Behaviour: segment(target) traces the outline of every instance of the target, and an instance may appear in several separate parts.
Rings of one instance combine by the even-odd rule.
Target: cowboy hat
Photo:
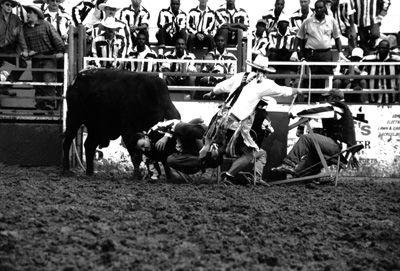
[[[268,64],[269,60],[268,57],[262,55],[258,55],[252,63],[248,60],[245,62],[249,65],[257,69],[270,72],[272,73],[276,72],[275,68],[269,67],[268,68]]]
[[[101,22],[101,24],[104,28],[115,29],[122,28],[122,27],[121,23],[118,22],[114,19],[116,18],[107,18],[107,19]]]
[[[115,3],[112,2],[115,2],[110,0],[106,2],[101,4],[98,6],[100,10],[104,11],[106,7],[115,8],[117,11],[121,9],[122,8]]]
[[[12,0],[0,0],[0,4],[4,4],[2,3],[7,2],[11,3],[11,7],[13,8],[17,6],[19,3],[19,2]]]
[[[48,4],[49,2],[49,0],[42,0],[43,2]],[[59,3],[62,3],[66,0],[59,0]]]
[[[27,5],[23,6],[27,12],[32,11],[36,14],[37,14],[39,19],[44,19],[44,15],[42,10],[38,7],[34,5]]]

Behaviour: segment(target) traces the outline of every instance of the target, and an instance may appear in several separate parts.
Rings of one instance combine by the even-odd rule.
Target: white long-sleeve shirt
[[[240,95],[235,104],[231,107],[230,113],[235,115],[238,119],[242,120],[246,118],[251,115],[254,110],[256,106],[263,96],[278,97],[287,97],[292,95],[292,88],[278,85],[273,80],[265,78],[259,84],[255,78],[256,73],[252,72],[247,76],[247,81],[251,81],[246,85],[245,85]],[[238,73],[230,78],[216,85],[213,90],[214,94],[226,93],[230,93],[235,91],[241,84],[243,77],[246,73]]]

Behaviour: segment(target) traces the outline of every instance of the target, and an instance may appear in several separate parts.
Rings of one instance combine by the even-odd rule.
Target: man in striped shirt
[[[247,31],[249,27],[249,18],[247,13],[244,9],[240,8],[236,8],[235,4],[235,0],[226,0],[226,5],[221,6],[216,12],[218,19],[218,27],[217,25],[218,30],[216,36],[221,35],[224,37],[226,44],[231,44],[235,45],[239,42],[237,39],[239,30]]]
[[[129,27],[130,31],[129,36],[130,34],[131,43],[132,44],[128,46],[133,46],[137,45],[137,36],[140,31],[146,35],[146,44],[149,44],[149,35],[148,30],[149,26],[150,14],[148,10],[141,5],[142,0],[131,0],[131,5],[128,7],[122,9],[120,15],[120,19]],[[109,3],[112,0],[108,0]]]
[[[360,65],[360,70],[362,71],[362,75],[382,76],[391,75],[397,75],[397,78],[378,78],[362,79],[361,82],[367,82],[370,89],[383,90],[394,90],[399,88],[400,84],[400,56],[394,53],[390,52],[390,44],[388,40],[382,40],[378,45],[377,49],[377,53],[364,57],[361,62],[392,62],[398,65],[367,65],[363,66],[362,63]],[[386,103],[395,102],[397,101],[394,93],[391,98],[393,99],[389,100],[389,95],[385,93],[385,99]],[[383,94],[378,94],[378,103],[383,103]],[[375,102],[375,94],[371,94],[371,101]]]
[[[227,51],[226,47],[226,43],[224,37],[221,35],[217,35],[216,38],[216,48],[208,53],[213,55],[214,60],[230,60],[237,61],[237,57],[233,54],[232,53]],[[225,68],[228,73],[231,74],[235,74],[237,70],[236,68],[237,64],[238,63],[225,63],[227,64],[222,64]]]
[[[211,10],[207,5],[208,0],[199,0],[199,4],[197,7],[190,10],[188,16],[188,29],[189,35],[187,43],[187,47],[189,52],[193,52],[193,48],[200,46],[201,48],[204,46],[208,48],[208,51],[210,51],[215,47],[214,40],[214,36],[216,32],[217,17],[215,11]]]
[[[59,34],[63,40],[66,45],[68,41],[68,33],[69,27],[72,22],[72,19],[69,14],[59,8],[60,4],[61,3],[65,1],[63,0],[46,0],[47,6],[45,9],[44,14],[44,19],[48,21],[52,24]]]
[[[389,7],[391,3],[391,0],[353,0],[354,2],[355,13],[354,20],[355,18],[355,23],[358,27],[359,40],[359,47],[361,47],[367,55],[374,49],[376,40],[380,37],[380,27],[382,20],[386,15]]]
[[[153,59],[153,60],[157,59],[157,55],[155,51],[154,51],[147,45],[146,44],[146,37],[144,33],[139,33],[137,37],[137,39],[138,45],[128,51],[127,56],[128,54],[128,58],[139,59]],[[152,72],[157,70],[157,63],[154,61],[143,61],[139,62],[133,62],[127,63],[127,68],[132,71],[141,72]]]
[[[164,49],[165,45],[174,46],[178,38],[183,38],[186,42],[187,38],[187,29],[186,31],[187,18],[186,13],[180,9],[180,0],[171,0],[170,7],[161,10],[158,16],[157,25],[159,29],[156,34],[156,37],[158,41],[159,47]]]
[[[280,15],[285,13],[283,9],[284,9],[285,5],[285,0],[276,0],[275,2],[274,9],[270,9],[266,15],[262,16],[262,19],[266,20],[268,24],[267,25],[267,31],[266,29],[267,34],[268,34],[273,31],[276,31],[277,27],[277,23],[279,19]]]
[[[299,0],[301,8],[293,13],[290,19],[290,24],[291,30],[295,33],[297,33],[300,28],[300,27],[304,20],[312,16],[314,12],[310,7],[310,0]]]

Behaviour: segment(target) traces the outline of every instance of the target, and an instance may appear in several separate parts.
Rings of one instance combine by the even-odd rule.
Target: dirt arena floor
[[[400,182],[378,182],[370,178],[341,180],[337,187],[330,184],[317,185],[294,184],[268,187],[240,186],[222,187],[215,184],[207,177],[199,177],[192,183],[168,183],[164,180],[153,182],[131,180],[131,174],[117,171],[101,172],[90,178],[79,172],[70,177],[61,177],[59,167],[20,167],[0,165],[0,271],[27,270],[75,271],[90,270],[213,270],[400,270]]]

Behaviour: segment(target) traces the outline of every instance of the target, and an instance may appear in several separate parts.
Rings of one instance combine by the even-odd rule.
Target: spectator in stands
[[[280,61],[285,62],[290,61],[291,54],[293,51],[294,41],[296,37],[291,32],[289,28],[290,18],[285,14],[281,14],[278,21],[277,26],[277,30],[270,32],[268,38],[269,42],[267,48],[268,48],[269,58],[270,61]],[[290,73],[295,74],[297,70],[297,66],[290,66],[278,65],[273,67],[277,70],[277,74],[286,74]],[[279,85],[284,85],[289,86],[290,82],[290,78],[278,78],[274,81]]]
[[[92,45],[92,53],[93,57],[104,58],[121,58],[126,55],[125,39],[121,35],[117,34],[120,28],[124,27],[113,18],[109,18],[101,23],[101,31],[94,39]],[[113,61],[100,61],[96,60],[94,64],[98,67],[109,68],[118,68],[120,63]]]
[[[333,89],[352,89],[358,91],[365,89],[367,89],[367,85],[365,80],[355,79],[351,77],[347,79],[338,79],[338,78],[333,81]],[[339,71],[335,72],[335,75],[361,75],[361,72],[358,66],[349,65],[349,66],[345,65],[341,65]],[[351,54],[348,58],[352,62],[360,62],[363,57],[364,53],[362,49],[357,47],[353,49]],[[355,102],[368,103],[368,96],[365,94],[358,95],[354,94],[350,94],[348,98],[345,99],[349,102]]]
[[[201,68],[201,73],[211,73],[216,75],[198,76],[196,79],[196,85],[203,86],[214,86],[218,83],[226,79],[224,75],[220,76],[215,76],[218,74],[227,74],[228,72],[226,68],[223,64],[217,63],[213,63],[209,62],[211,63],[204,63]],[[203,60],[214,60],[214,55],[208,52],[204,55]]]
[[[294,12],[291,17],[290,20],[290,25],[291,31],[295,33],[296,34],[300,28],[300,27],[304,20],[312,16],[314,12],[310,7],[310,0],[299,0],[300,4],[300,9]]]
[[[351,52],[357,46],[356,41],[357,32],[356,27],[354,23],[354,12],[353,0],[330,0],[326,2],[331,2],[331,7],[327,10],[327,14],[335,18],[338,24],[341,33],[343,37],[347,38],[348,42],[348,51]]]
[[[194,61],[196,56],[192,53],[186,51],[186,42],[181,38],[177,40],[174,50],[165,53],[163,58],[170,60],[188,60],[188,62],[184,63],[164,62],[161,66],[160,70],[163,72],[197,72]],[[195,76],[165,76],[164,79],[168,85],[177,86],[194,86],[195,80]]]
[[[23,6],[27,11],[28,21],[23,28],[25,37],[29,52],[29,56],[55,56],[52,58],[32,58],[32,69],[56,69],[57,65],[57,59],[63,58],[63,54],[65,51],[65,47],[63,42],[56,30],[48,21],[44,20],[44,14],[37,6],[33,5]],[[53,86],[34,86],[36,99],[36,108],[42,110],[49,110],[51,114],[56,105],[55,100],[43,99],[37,98],[40,96],[54,96],[56,93],[56,88]],[[44,82],[53,83],[57,81],[57,76],[55,72],[49,71],[32,71],[33,81],[38,82]]]
[[[274,9],[270,9],[266,15],[262,16],[262,20],[263,19],[267,21],[267,27],[266,31],[268,35],[271,31],[276,31],[277,29],[277,23],[279,19],[280,15],[285,13],[283,9],[284,9],[285,5],[285,0],[275,0],[275,2]]]
[[[104,18],[105,16],[104,11],[100,10],[100,5],[106,2],[106,0],[96,0],[94,7],[88,11],[88,8],[84,9],[84,7],[79,6],[82,10],[82,11],[83,15],[85,14],[83,11],[88,12],[86,16],[84,16],[80,17],[82,18],[82,25],[84,25],[87,30],[88,35],[92,35],[92,30],[94,26],[99,24]]]
[[[212,54],[215,60],[228,60],[237,61],[237,57],[233,54],[232,53],[227,51],[226,46],[226,42],[223,36],[221,35],[217,35],[216,38],[216,48],[208,53]],[[226,63],[222,65],[224,65],[229,74],[235,74],[237,70],[237,63],[233,64],[234,63]]]
[[[26,68],[27,64],[24,58],[28,56],[28,50],[23,32],[22,23],[18,16],[12,13],[12,8],[17,6],[19,2],[12,0],[0,0],[0,4],[1,8],[0,13],[0,54],[15,54],[21,56],[19,57],[12,56],[8,57],[0,56],[0,68],[4,63],[6,61],[16,66],[17,60],[20,68]],[[23,72],[14,70],[7,76],[7,81],[13,82],[19,80]],[[11,86],[7,85],[3,85],[0,89],[0,94],[5,95],[15,96],[17,94],[14,92],[10,92]]]
[[[207,5],[208,0],[199,0],[199,4],[197,7],[190,10],[188,16],[188,29],[189,35],[187,43],[187,47],[189,52],[193,52],[193,47],[207,47],[209,52],[214,49],[214,37],[216,30],[217,19],[215,11],[211,10]]]
[[[365,54],[368,55],[372,51],[373,51],[376,45],[376,40],[380,38],[380,29],[381,23],[383,19],[386,15],[392,0],[353,0],[354,2],[355,13],[354,15],[355,23],[358,27],[359,43],[359,47],[363,49]]]
[[[44,12],[45,21],[46,20],[52,24],[66,45],[68,42],[68,33],[69,27],[72,22],[72,19],[69,14],[64,11],[60,10],[59,6],[61,5],[59,4],[64,2],[64,0],[46,0],[44,1],[48,4]]]
[[[187,17],[185,12],[180,9],[180,0],[171,0],[170,7],[163,9],[159,12],[157,23],[158,28],[159,28],[156,34],[156,39],[157,37],[159,48],[159,53],[163,53],[163,49],[166,45],[171,46],[175,45],[177,39],[181,38],[187,41],[188,35],[186,28],[187,24]]]
[[[253,33],[252,55],[252,62],[258,55],[262,54],[263,55],[267,55],[268,38],[266,32],[267,21],[263,20],[265,19],[259,19],[256,25],[256,29]]]
[[[368,84],[369,89],[380,90],[392,90],[399,89],[400,83],[400,56],[391,52],[390,51],[390,44],[388,40],[382,40],[378,45],[377,49],[377,53],[372,55],[368,55],[363,58],[361,62],[391,62],[398,65],[366,65],[364,66],[360,65],[360,70],[362,71],[362,75],[382,76],[391,75],[395,78],[389,78],[383,79],[379,78],[361,79]],[[395,94],[391,95],[393,99],[389,100],[389,94],[385,94],[385,102],[387,103],[394,102],[398,101]],[[377,102],[382,104],[383,100],[383,94],[378,94],[378,98]],[[375,102],[376,94],[371,94],[371,101]]]
[[[299,117],[307,117],[311,115],[314,117],[319,114],[323,114],[324,118],[322,118],[323,128],[320,133],[314,133],[315,139],[320,147],[323,154],[331,156],[341,151],[343,142],[349,147],[357,144],[356,140],[353,116],[347,104],[343,101],[344,95],[342,91],[338,89],[333,89],[323,95],[328,97],[327,103],[307,109],[301,111],[296,114]],[[315,147],[312,134],[302,134],[282,163],[281,165],[270,170],[274,171],[287,173],[293,176],[297,177],[299,172],[321,161]]]
[[[72,9],[72,19],[75,26],[78,26],[79,24],[83,24],[86,18],[95,7],[96,1],[97,0],[84,0],[75,5]]]
[[[128,38],[130,34],[131,42],[132,47],[137,45],[137,36],[140,32],[146,34],[146,44],[149,44],[149,35],[148,30],[149,26],[150,14],[146,8],[141,5],[142,0],[131,0],[131,6],[121,9],[120,19],[125,22],[128,27],[130,31]]]
[[[139,59],[157,59],[157,55],[156,52],[151,49],[146,43],[146,35],[143,33],[139,33],[137,37],[137,43],[138,43],[134,48],[129,50],[127,54],[128,58]],[[157,69],[157,64],[155,61],[147,62],[143,61],[141,62],[135,62],[127,63],[127,68],[132,71],[141,72],[155,72]]]
[[[223,35],[226,45],[234,45],[238,44],[238,31],[242,30],[243,31],[247,31],[249,27],[249,17],[246,11],[242,8],[236,8],[235,4],[235,0],[226,0],[226,4],[221,6],[216,12],[218,20],[218,24],[217,28],[218,28],[216,36]]]
[[[302,55],[306,61],[319,62],[333,62],[333,54],[331,50],[331,40],[334,39],[336,47],[339,53],[339,60],[349,61],[344,55],[342,51],[342,46],[340,38],[340,32],[336,20],[332,17],[326,14],[326,5],[324,0],[317,0],[315,3],[315,12],[313,16],[305,20],[302,25],[296,36],[293,48],[298,48],[298,46],[304,44],[300,49]],[[324,74],[333,75],[333,67],[328,65],[323,66],[317,65],[310,66],[311,71],[311,75]],[[325,88],[325,79],[313,79],[312,86],[314,88]],[[290,59],[293,61],[299,61],[298,53],[294,51]]]

